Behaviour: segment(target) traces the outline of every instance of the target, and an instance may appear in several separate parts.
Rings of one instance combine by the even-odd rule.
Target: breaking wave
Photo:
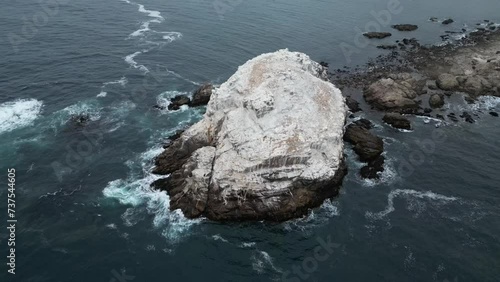
[[[34,99],[19,99],[17,100],[0,104],[0,134],[5,132],[9,132],[18,128],[29,126],[33,124],[35,120],[39,117],[42,110],[43,103],[41,101]]]

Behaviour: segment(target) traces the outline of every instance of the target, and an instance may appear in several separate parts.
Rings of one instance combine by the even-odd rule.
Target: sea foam
[[[394,203],[394,199],[397,197],[411,198],[426,199],[432,200],[440,202],[445,203],[458,200],[458,198],[446,196],[435,193],[431,191],[419,191],[408,189],[397,189],[390,192],[388,196],[388,203],[385,209],[382,211],[374,213],[372,212],[366,212],[365,215],[367,218],[372,219],[379,220],[384,218],[395,210]]]
[[[18,128],[24,127],[32,125],[39,116],[42,110],[43,103],[41,101],[34,99],[18,99],[18,100],[7,102],[0,104],[0,134],[5,132],[9,132]]]

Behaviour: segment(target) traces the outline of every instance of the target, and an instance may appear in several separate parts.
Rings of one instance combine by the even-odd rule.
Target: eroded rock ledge
[[[327,198],[337,195],[344,176],[347,172],[343,154],[343,138],[347,107],[339,89],[327,81],[325,68],[312,60],[305,54],[281,50],[274,53],[260,55],[241,66],[229,80],[214,90],[203,119],[180,135],[156,160],[155,173],[170,176],[153,182],[153,187],[166,191],[170,196],[170,210],[181,209],[185,216],[191,218],[202,216],[215,220],[265,220],[280,221],[304,215],[310,208],[318,206]]]

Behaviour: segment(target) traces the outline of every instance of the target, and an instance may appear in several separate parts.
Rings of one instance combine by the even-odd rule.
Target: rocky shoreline
[[[204,120],[183,132],[178,132],[165,147],[165,151],[157,158],[154,173],[166,176],[152,183],[153,188],[166,191],[171,196],[170,209],[180,209],[188,219],[203,216],[210,219],[223,221],[256,220],[282,221],[303,215],[326,199],[337,195],[347,170],[342,152],[310,161],[316,151],[324,154],[325,140],[329,140],[330,151],[340,152],[344,141],[351,144],[360,161],[366,164],[359,172],[362,178],[377,179],[384,170],[384,140],[372,132],[373,122],[359,116],[364,111],[359,102],[367,103],[371,109],[385,114],[380,120],[397,130],[413,130],[409,115],[426,116],[453,123],[463,121],[473,123],[479,114],[447,112],[444,106],[451,102],[450,97],[458,95],[469,103],[474,103],[479,97],[488,95],[500,97],[500,31],[492,29],[485,29],[469,34],[456,45],[422,47],[414,37],[383,48],[392,51],[387,55],[381,56],[360,70],[339,69],[328,72],[328,62],[314,63],[304,54],[287,52],[274,66],[258,61],[269,54],[259,56],[240,68],[237,73],[218,89],[207,84],[194,93],[192,100],[187,97],[175,97],[169,106],[169,110],[178,110],[182,105],[197,106],[209,103]],[[303,87],[308,83],[319,83],[314,79],[331,81],[342,90],[346,103],[334,86],[325,95],[318,93],[312,101],[306,102],[308,93],[296,85]],[[304,104],[283,116],[282,110],[292,105],[285,103],[279,108],[276,103],[281,94],[269,94],[269,88],[292,96],[298,92],[305,96],[296,102]],[[399,31],[410,32],[417,29],[416,25],[404,24],[391,26]],[[273,131],[263,128],[269,122],[282,129],[287,128],[278,138]],[[267,147],[279,148],[284,141],[289,149],[274,155]],[[326,174],[313,174],[304,178],[304,171],[312,167]],[[259,93],[249,84],[267,84],[268,89]],[[335,138],[326,139],[321,127],[333,131]],[[334,120],[323,120],[316,114],[323,111],[330,117],[337,116]],[[386,38],[390,33],[364,35],[370,38]],[[338,110],[347,106],[351,115],[339,116]],[[286,119],[296,117],[296,122],[276,122],[276,116]],[[303,82],[304,65],[308,66],[305,70],[314,77]],[[303,122],[307,125],[300,129],[288,127]],[[290,78],[289,85],[274,77],[285,76],[284,81]],[[357,100],[346,93],[359,93]],[[266,138],[274,139],[270,144],[264,145]],[[286,70],[278,65],[291,63]],[[305,128],[320,130],[313,134]],[[491,116],[499,116],[496,112],[490,111]],[[246,95],[255,97],[237,99]],[[261,117],[269,118],[263,124]],[[301,62],[294,61],[296,55]],[[243,73],[248,68],[254,70]],[[306,104],[316,104],[313,108]],[[303,115],[295,116],[302,111]]]

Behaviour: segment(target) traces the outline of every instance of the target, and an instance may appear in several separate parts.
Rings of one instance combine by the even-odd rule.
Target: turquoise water
[[[44,9],[38,1],[9,1],[1,11],[2,56],[0,74],[0,172],[14,166],[17,172],[17,264],[15,276],[7,275],[4,262],[0,274],[5,281],[120,281],[122,272],[133,281],[426,281],[498,281],[500,258],[500,177],[496,170],[500,164],[499,119],[486,114],[490,108],[500,109],[499,100],[487,99],[475,105],[452,106],[457,113],[465,109],[479,113],[478,123],[435,127],[416,117],[414,133],[394,131],[379,122],[376,131],[385,139],[388,163],[381,181],[371,182],[360,179],[356,172],[361,165],[350,150],[346,149],[350,170],[339,198],[327,202],[307,217],[280,224],[253,223],[241,224],[221,224],[203,220],[187,220],[180,213],[168,211],[168,195],[150,190],[152,161],[169,135],[201,118],[204,109],[184,109],[175,112],[155,110],[152,105],[165,103],[176,94],[190,94],[203,82],[222,83],[245,61],[259,54],[283,48],[308,53],[314,60],[329,62],[333,68],[361,64],[384,52],[375,48],[376,43],[361,47],[356,44],[356,27],[362,30],[386,10],[392,1],[208,1],[110,0],[39,1],[48,4]],[[498,22],[499,1],[401,1],[395,13],[390,12],[391,24],[414,23],[421,27],[412,35],[429,44],[441,43],[439,36],[446,30],[473,30],[476,23],[488,19]],[[91,120],[83,129],[68,121],[74,114],[88,114]],[[448,27],[427,20],[433,16],[443,19],[450,17],[456,22]],[[326,256],[315,257],[315,249],[329,241],[332,247],[321,252]],[[356,47],[356,52],[347,59],[341,43]],[[379,42],[389,43],[409,35],[395,32],[393,36]],[[6,210],[6,188],[0,190],[2,211]],[[1,250],[6,250],[7,234],[2,231],[0,239]],[[380,121],[379,113],[365,112],[370,119]],[[433,151],[420,146],[433,143]],[[431,136],[445,136],[437,141]]]

